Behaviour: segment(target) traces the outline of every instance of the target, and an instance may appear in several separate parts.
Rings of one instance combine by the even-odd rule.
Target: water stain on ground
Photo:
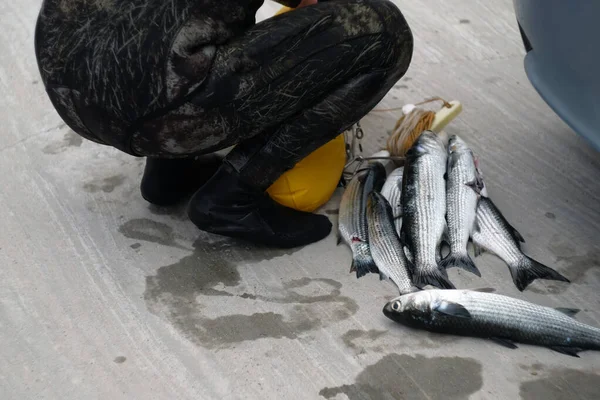
[[[118,230],[122,234],[126,237],[132,239],[155,243],[180,249],[189,250],[189,249],[179,244],[176,240],[177,238],[172,227],[164,223],[144,218],[130,220],[121,225]]]
[[[344,394],[351,400],[379,400],[400,399],[404,400],[421,399],[465,399],[482,388],[482,365],[472,358],[450,357],[440,357],[428,358],[419,355],[412,357],[407,355],[389,354],[373,365],[367,367],[357,376],[355,383],[331,388],[324,388],[318,394],[327,399],[332,399],[340,394]]]
[[[588,251],[583,253],[569,243],[553,242],[550,247],[550,251],[554,254],[556,263],[562,273],[573,282],[578,283],[586,283],[586,275],[593,273],[600,277],[600,252],[596,250]],[[559,293],[565,291],[560,289]],[[560,285],[559,288],[561,288],[565,285]]]
[[[556,215],[554,213],[550,212],[546,212],[545,215],[548,219],[552,219],[552,220],[556,219]]]
[[[135,243],[129,246],[131,247],[131,248],[135,250],[140,248],[141,246],[141,244],[139,243]]]
[[[121,364],[125,362],[126,361],[126,357],[122,356],[117,356],[113,361],[118,364]]]
[[[600,373],[596,373],[589,371],[582,371],[574,369],[565,368],[552,370],[549,375],[539,379],[527,382],[523,382],[520,386],[520,395],[523,400],[532,400],[536,399],[553,400],[569,400],[573,399],[590,400],[594,400],[600,398]]]
[[[461,24],[470,24],[471,21],[468,19],[460,19],[459,22]]]
[[[243,263],[252,263],[292,254],[299,249],[275,250],[254,247],[232,240],[226,240],[216,243],[207,243],[203,240],[197,240],[193,245],[193,252],[176,263],[159,268],[155,275],[147,277],[144,298],[151,312],[168,320],[192,342],[207,348],[224,348],[236,343],[264,338],[294,338],[328,323],[348,318],[357,312],[359,306],[351,298],[340,295],[341,283],[330,279],[305,278],[284,282],[281,287],[272,288],[267,295],[240,293],[238,286],[242,284],[238,266]],[[225,315],[209,318],[203,313],[202,297],[218,296],[238,298],[241,314]],[[274,311],[250,314],[253,305],[250,301],[258,301],[274,304],[285,305],[285,315]],[[330,316],[326,322],[316,317],[324,306],[329,308]],[[269,308],[267,303],[259,309]],[[130,236],[132,229],[126,229]]]
[[[342,340],[346,346],[360,353],[365,352],[368,348],[376,351],[380,351],[382,350],[380,346],[374,346],[374,344],[377,340],[389,331],[382,331],[373,329],[368,331],[364,330],[349,330],[342,336]]]
[[[499,77],[492,77],[484,79],[484,82],[490,84],[496,84],[501,82],[503,80]]]
[[[527,371],[533,376],[537,376],[544,370],[544,366],[543,365],[538,363],[535,363],[531,365],[520,364],[519,366],[522,370]]]
[[[555,258],[555,262],[547,265],[561,273],[573,283],[589,283],[590,274],[595,274],[598,280],[600,277],[600,252],[594,250],[583,253],[570,244],[555,240],[550,244],[549,249]],[[533,292],[543,294],[559,294],[564,292],[570,287],[569,284],[555,281],[545,280],[535,280],[527,289]]]
[[[101,191],[107,193],[113,192],[116,188],[124,183],[127,178],[123,175],[116,175],[110,177],[94,180],[83,185],[83,189],[90,193],[96,193]]]
[[[83,142],[83,138],[72,130],[69,130],[64,136],[60,142],[51,143],[44,147],[42,150],[44,153],[53,155],[61,153],[71,147],[80,147]],[[61,126],[59,126],[59,129],[65,126],[64,124]]]

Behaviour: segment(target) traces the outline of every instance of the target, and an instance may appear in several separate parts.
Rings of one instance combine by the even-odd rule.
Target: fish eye
[[[401,302],[399,301],[395,301],[392,305],[392,309],[395,311],[399,311],[401,304]]]

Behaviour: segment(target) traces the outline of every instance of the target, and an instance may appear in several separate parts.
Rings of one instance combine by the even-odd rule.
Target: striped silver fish
[[[473,152],[458,136],[454,135],[449,138],[446,190],[446,203],[447,207],[446,218],[448,229],[448,240],[450,247],[450,254],[440,263],[444,268],[457,267],[462,268],[479,276],[482,276],[468,253],[467,246],[471,234],[475,228],[477,204],[483,185],[482,179],[477,169]]]
[[[402,221],[402,208],[401,203],[402,181],[404,170],[403,166],[395,169],[389,174],[383,187],[380,193],[384,196],[391,206],[396,231],[400,236]]]
[[[438,264],[439,249],[446,226],[445,216],[446,212],[446,186],[444,177],[446,170],[447,152],[444,137],[429,131],[423,133],[407,153],[404,168],[402,196],[402,218],[401,241],[408,248],[408,252],[413,259],[414,268],[413,275],[413,283],[419,287],[431,285],[441,288],[455,288],[449,280],[445,269]]]
[[[426,290],[401,296],[389,302],[382,311],[388,318],[405,325],[434,332],[468,336],[490,338],[507,347],[518,348],[513,342],[544,346],[568,355],[577,356],[578,352],[585,350],[600,350],[600,329],[578,322],[573,317],[579,310],[560,308],[556,309],[538,305],[525,301],[492,293],[464,290]]]
[[[381,280],[387,280],[389,277],[398,288],[400,294],[410,293],[419,290],[412,283],[409,264],[404,253],[403,248],[394,226],[392,210],[391,206],[381,193],[373,192],[368,197],[367,214],[370,248],[371,254],[379,271]]]
[[[480,197],[477,209],[477,226],[471,237],[475,248],[475,254],[479,255],[483,249],[500,257],[509,267],[513,281],[517,288],[522,291],[532,282],[536,279],[546,279],[569,282],[567,278],[556,271],[526,256],[520,249],[520,243],[525,241],[517,230],[511,226],[492,201],[486,197]]]
[[[357,278],[364,276],[370,272],[377,273],[378,271],[370,252],[368,236],[368,230],[366,210],[368,195],[374,190],[380,190],[385,180],[385,168],[379,163],[374,163],[369,165],[366,169],[357,173],[348,184],[341,199],[339,221],[338,229],[339,233],[338,243],[343,241],[352,249],[353,259],[351,267],[351,272],[356,272]]]

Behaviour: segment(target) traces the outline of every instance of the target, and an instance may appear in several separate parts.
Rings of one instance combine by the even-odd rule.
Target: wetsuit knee
[[[378,14],[381,20],[381,32],[387,41],[387,50],[384,56],[384,67],[390,69],[390,73],[398,78],[404,75],[410,64],[413,52],[413,36],[410,28],[406,20],[400,10],[392,1],[386,0],[367,0],[367,4]]]

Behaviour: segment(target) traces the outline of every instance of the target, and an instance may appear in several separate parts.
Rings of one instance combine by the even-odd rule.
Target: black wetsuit
[[[406,71],[411,60],[413,43],[410,30],[397,7],[389,0],[332,0],[296,10],[255,24],[255,13],[264,0],[44,0],[34,39],[40,71],[50,99],[61,116],[74,131],[91,140],[113,146],[129,154],[157,159],[194,156],[236,145],[225,161],[223,168],[248,190],[264,191],[282,174],[311,152],[335,137],[370,111]],[[202,229],[234,236],[245,236],[210,227],[218,222],[193,219]],[[294,7],[300,0],[280,1]],[[215,188],[202,188],[207,196]]]

